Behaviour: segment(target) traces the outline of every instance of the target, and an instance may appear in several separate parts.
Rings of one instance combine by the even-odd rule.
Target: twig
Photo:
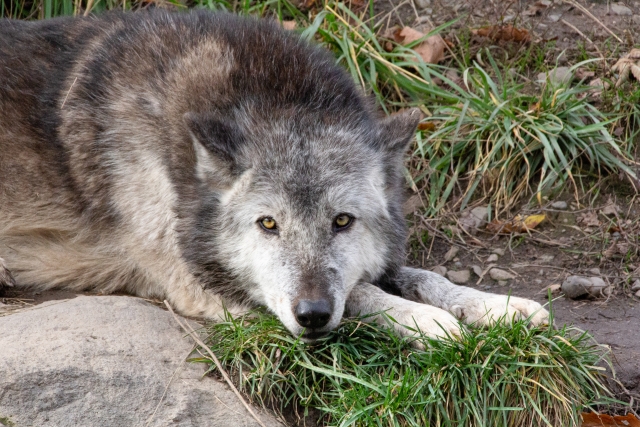
[[[563,0],[567,3],[579,9],[598,24],[606,31],[615,38],[621,43],[624,42],[614,33],[598,19],[586,8],[578,3],[577,1],[573,0]]]
[[[177,323],[181,326],[184,331],[192,337],[192,339],[206,351],[229,386],[247,410],[258,423],[262,427],[266,427],[262,421],[257,416],[252,409],[244,399],[226,373],[218,359],[208,346],[200,339],[187,322],[186,327],[180,320],[171,307],[167,300],[163,300],[165,305],[173,316]]]
[[[560,21],[572,29],[582,37],[593,46],[594,46],[601,58],[604,58],[603,54],[600,51],[597,45],[589,38],[576,27],[570,23],[563,19]]]

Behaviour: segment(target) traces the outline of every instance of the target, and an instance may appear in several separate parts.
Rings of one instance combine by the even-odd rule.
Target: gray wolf
[[[272,22],[198,11],[180,14],[156,12],[34,22],[3,21],[0,25],[0,257],[0,277],[5,285],[76,290],[121,291],[144,297],[166,299],[183,315],[218,318],[226,307],[234,314],[254,305],[266,305],[293,334],[311,342],[336,327],[343,316],[386,311],[400,323],[433,336],[460,333],[458,320],[484,323],[504,314],[514,317],[533,316],[534,323],[544,322],[548,313],[533,301],[481,292],[453,284],[433,273],[404,266],[406,231],[403,215],[403,157],[420,117],[415,109],[384,119],[329,54],[284,31]],[[412,334],[411,329],[396,325],[399,333]]]

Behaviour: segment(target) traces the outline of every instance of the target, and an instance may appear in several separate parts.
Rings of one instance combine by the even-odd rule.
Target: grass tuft
[[[262,311],[256,311],[247,316],[211,325],[208,343],[239,388],[258,404],[281,411],[293,407],[302,415],[312,407],[320,411],[323,425],[348,426],[565,426],[580,426],[580,412],[589,406],[608,401],[608,391],[601,381],[601,368],[596,366],[605,360],[605,347],[596,345],[588,334],[569,327],[556,330],[551,327],[530,327],[522,320],[510,326],[502,322],[488,328],[468,328],[460,340],[423,338],[428,350],[421,351],[414,348],[404,339],[398,337],[391,329],[363,322],[359,319],[345,319],[337,330],[316,345],[309,346],[292,337],[275,317]],[[208,359],[194,359],[208,364]]]

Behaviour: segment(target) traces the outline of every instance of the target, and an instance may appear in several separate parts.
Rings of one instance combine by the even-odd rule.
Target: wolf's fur
[[[302,331],[293,310],[300,300],[327,300],[331,308],[330,322],[312,333],[319,334],[336,327],[345,310],[350,314],[378,312],[387,309],[400,321],[434,335],[460,332],[453,314],[468,321],[485,321],[504,312],[526,317],[539,310],[533,321],[542,322],[547,314],[536,302],[483,293],[454,285],[434,273],[403,267],[406,232],[402,212],[402,158],[419,116],[413,111],[383,120],[329,55],[282,31],[274,23],[200,12],[185,13],[110,14],[99,18],[59,19],[34,23],[3,21],[0,25],[0,256],[0,279],[9,284],[8,266],[19,286],[128,292],[145,297],[167,298],[184,315],[217,317],[224,305],[230,308],[263,303],[296,335]],[[345,213],[355,218],[349,229],[337,230],[332,225],[336,216]],[[276,219],[278,234],[263,230],[258,223],[264,216]]]

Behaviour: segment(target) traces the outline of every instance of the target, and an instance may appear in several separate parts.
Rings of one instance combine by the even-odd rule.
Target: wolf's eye
[[[277,225],[275,220],[271,217],[265,217],[259,220],[259,222],[260,226],[265,230],[269,232],[277,232]]]
[[[353,220],[353,219],[350,215],[346,214],[340,214],[335,218],[334,223],[334,230],[336,231],[340,231],[344,230],[350,226]]]

